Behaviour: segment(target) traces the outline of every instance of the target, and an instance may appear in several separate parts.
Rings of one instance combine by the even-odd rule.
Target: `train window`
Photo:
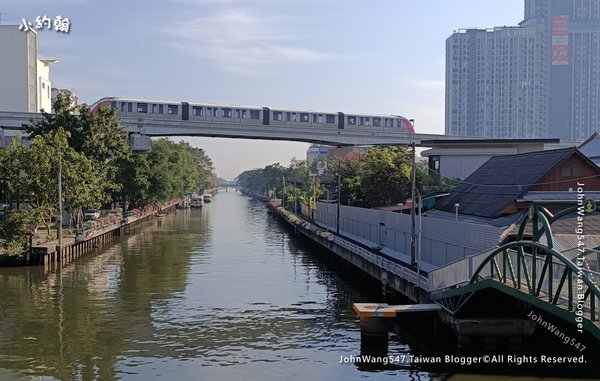
[[[278,111],[274,111],[273,114],[273,120],[280,121],[284,120],[283,119],[283,113]]]
[[[241,117],[241,113],[240,109],[235,109],[235,118],[240,119]]]
[[[242,119],[248,118],[247,110],[243,109],[241,110],[242,112]]]
[[[326,115],[326,123],[329,124],[334,124],[335,122],[335,115],[328,115],[330,114]]]
[[[386,127],[393,127],[393,120],[391,119],[385,119],[386,125],[385,123]]]
[[[194,106],[192,107],[193,115],[196,116],[203,116],[203,107],[199,106]]]
[[[286,114],[286,121],[289,122],[291,121],[291,114],[292,113],[288,112]]]
[[[211,107],[207,107],[206,110],[206,116],[211,117],[212,115],[212,109]]]
[[[148,104],[146,103],[137,103],[137,112],[140,113],[147,113],[148,111]]]
[[[297,113],[292,113],[292,122],[297,122],[298,120],[298,118]]]
[[[351,125],[356,125],[356,116],[348,116],[348,124]]]
[[[116,101],[111,101],[111,109],[116,109],[117,107]]]
[[[163,114],[164,112],[164,106],[163,104],[159,104],[159,114]]]
[[[217,117],[218,112],[218,108],[214,107],[213,110],[212,116],[215,117]]]
[[[128,102],[127,105],[128,112],[132,112],[133,108],[133,104],[132,102]]]
[[[309,122],[309,114],[307,113],[300,113],[300,121],[305,123]]]
[[[318,122],[318,118],[317,114],[313,114],[313,116],[312,114],[313,118],[312,122],[314,123],[317,123]]]
[[[381,118],[375,118],[374,116],[373,121],[373,126],[379,127],[380,125],[381,127]]]
[[[177,115],[178,113],[178,105],[167,105],[167,114],[173,115]]]
[[[126,108],[126,102],[121,102],[120,107],[121,105],[121,112],[125,112]]]
[[[250,118],[253,119],[260,119],[260,111],[258,110],[250,110]]]
[[[370,119],[369,117],[365,117],[365,126],[370,126]]]
[[[154,114],[158,113],[158,105],[156,104],[152,104],[152,113]]]
[[[232,109],[228,108],[223,108],[222,111],[222,116],[225,118],[231,118],[232,116]]]

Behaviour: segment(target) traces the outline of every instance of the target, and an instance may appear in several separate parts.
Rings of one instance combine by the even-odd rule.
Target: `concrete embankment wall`
[[[441,266],[469,255],[475,254],[496,245],[502,229],[492,226],[467,222],[460,222],[445,220],[423,216],[422,221],[422,237],[421,260],[435,266]],[[411,242],[411,216],[407,214],[402,214],[373,209],[369,209],[340,205],[340,235],[348,234],[380,245],[405,256],[410,254]],[[332,231],[336,231],[337,223],[337,204],[318,202],[315,217],[315,222],[326,227]],[[418,231],[419,218],[417,215],[416,230]]]
[[[416,302],[424,302],[428,301],[427,287],[428,283],[427,277],[423,275],[417,276],[416,268],[365,247],[350,240],[336,235],[271,203],[268,206],[286,223],[295,228],[296,232],[303,235],[326,248],[338,258],[347,263],[353,265],[381,283],[382,291],[385,295],[388,290],[394,291]]]

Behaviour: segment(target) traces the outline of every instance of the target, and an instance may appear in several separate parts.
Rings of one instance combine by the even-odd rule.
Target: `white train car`
[[[219,123],[269,125],[280,127],[327,129],[374,132],[414,132],[411,122],[404,117],[392,115],[356,114],[345,114],[341,112],[328,112],[282,109],[271,109],[267,107],[255,107],[181,102],[162,102],[109,97],[101,99],[92,106],[92,111],[97,112],[98,107],[109,107],[116,110],[120,117],[167,119],[201,121]]]

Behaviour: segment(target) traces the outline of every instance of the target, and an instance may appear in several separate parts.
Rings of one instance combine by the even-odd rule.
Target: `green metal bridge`
[[[464,258],[434,271],[429,274],[430,299],[438,304],[452,316],[459,314],[473,296],[484,290],[493,290],[497,291],[572,324],[580,332],[584,332],[600,340],[600,289],[598,285],[600,274],[597,267],[597,251],[584,246],[585,217],[596,210],[595,202],[588,200],[580,200],[578,206],[577,201],[556,201],[533,203],[526,218],[521,222],[515,241],[491,249],[471,257]],[[560,252],[556,247],[551,225],[561,218],[574,213],[577,217],[573,227],[573,234],[577,234],[578,248],[566,252]],[[562,206],[566,207],[554,215],[547,208]],[[591,261],[592,252],[596,260]]]

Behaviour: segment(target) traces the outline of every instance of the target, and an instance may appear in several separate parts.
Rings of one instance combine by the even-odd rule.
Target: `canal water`
[[[47,273],[41,268],[0,269],[0,380],[308,380],[407,380],[450,379],[480,380],[484,377],[437,374],[406,365],[365,371],[353,364],[340,362],[340,358],[360,355],[359,320],[352,309],[352,302],[373,301],[378,292],[370,293],[368,284],[360,286],[320,259],[320,249],[295,238],[291,232],[267,213],[265,205],[231,190],[219,193],[201,210],[181,211],[138,227],[136,232],[81,258],[61,269]],[[409,355],[411,351],[401,335],[392,334],[388,353],[395,356]]]

